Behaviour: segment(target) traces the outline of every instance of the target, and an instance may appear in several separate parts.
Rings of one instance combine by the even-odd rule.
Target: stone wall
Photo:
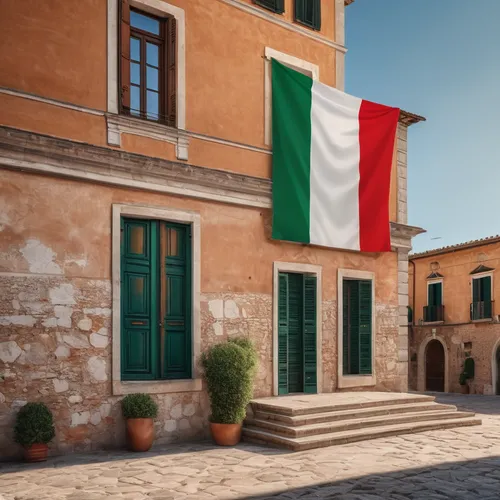
[[[500,342],[500,324],[490,323],[471,323],[463,325],[447,326],[416,326],[412,327],[410,347],[410,370],[409,383],[412,390],[425,387],[425,352],[422,348],[423,343],[435,337],[445,342],[448,364],[449,392],[460,392],[459,376],[463,368],[466,352],[475,360],[475,378],[469,382],[471,393],[482,394],[495,394],[495,389],[492,378],[492,363],[495,358],[496,351]]]

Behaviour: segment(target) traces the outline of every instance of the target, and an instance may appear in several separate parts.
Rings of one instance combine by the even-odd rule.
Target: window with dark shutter
[[[352,280],[344,279],[343,284],[343,370],[344,375],[364,374],[372,374],[372,282],[369,280]]]
[[[321,28],[321,0],[295,0],[295,8],[294,13],[295,21],[299,23],[319,31]]]
[[[153,220],[122,219],[121,224],[122,237],[121,251],[121,380],[191,379],[191,248],[190,244],[191,232],[190,226]]]
[[[120,32],[120,109],[121,113],[173,126],[176,125],[176,22],[173,17],[160,18],[131,8],[128,0],[121,0],[120,17],[121,25]]]
[[[253,0],[253,3],[265,8],[271,11],[276,13],[281,14],[284,12],[284,0]]]

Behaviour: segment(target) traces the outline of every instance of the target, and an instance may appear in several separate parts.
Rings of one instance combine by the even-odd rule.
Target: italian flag
[[[391,171],[399,109],[377,104],[354,97],[318,82],[273,60],[272,65],[273,193],[273,226],[272,237],[276,239],[365,252],[390,251],[389,197]]]

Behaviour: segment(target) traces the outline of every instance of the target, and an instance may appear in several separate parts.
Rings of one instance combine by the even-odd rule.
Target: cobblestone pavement
[[[297,453],[292,453],[243,444],[235,448],[218,448],[207,444],[175,445],[139,455],[125,452],[112,452],[54,458],[41,465],[15,464],[0,464],[0,498],[7,500],[95,500],[124,499],[137,500],[200,499],[241,499],[248,498],[373,500],[378,499],[413,500],[463,499],[500,500],[500,397],[445,395],[438,398],[440,402],[456,404],[481,414],[483,425],[472,427],[402,436]]]

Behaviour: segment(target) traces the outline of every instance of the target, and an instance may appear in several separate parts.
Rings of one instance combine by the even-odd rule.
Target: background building
[[[462,371],[465,358],[471,356],[475,362],[475,377],[469,383],[472,392],[482,394],[499,394],[500,330],[499,310],[495,306],[500,289],[495,277],[500,261],[500,237],[496,236],[417,254],[410,256],[410,302],[413,323],[410,329],[410,387],[419,391],[428,390],[459,392],[459,376]]]

